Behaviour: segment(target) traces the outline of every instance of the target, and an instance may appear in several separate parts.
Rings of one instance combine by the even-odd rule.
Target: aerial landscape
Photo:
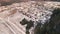
[[[60,34],[60,0],[0,0],[0,34]]]

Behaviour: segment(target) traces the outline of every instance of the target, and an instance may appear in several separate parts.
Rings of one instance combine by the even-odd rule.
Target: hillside
[[[10,5],[2,6],[0,6],[0,34],[27,34],[25,33],[26,31],[25,27],[26,29],[26,25],[21,25],[20,22],[21,21],[25,18],[28,22],[29,21],[31,20],[35,22],[40,20],[42,20],[43,23],[41,24],[44,24],[46,22],[44,21],[48,19],[49,20],[48,16],[49,18],[52,14],[52,11],[55,9],[60,8],[60,2],[54,2],[50,1],[52,2],[46,1],[40,1],[42,2],[36,1],[27,1],[29,2],[24,2],[14,3]],[[33,31],[32,33],[33,27],[30,31],[29,29],[30,33],[30,34],[34,33]],[[45,19],[45,16],[48,15],[47,19]],[[36,24],[37,23],[35,23],[35,24]],[[34,24],[34,26],[35,26],[35,25]]]

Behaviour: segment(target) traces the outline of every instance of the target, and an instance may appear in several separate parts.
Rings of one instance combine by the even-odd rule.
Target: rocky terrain
[[[49,2],[43,1],[40,2],[36,1],[27,1],[29,2],[24,2],[14,3],[10,5],[2,6],[0,6],[0,34],[26,34],[26,26],[28,25],[23,25],[19,23],[25,18],[27,21],[33,20],[31,21],[34,21],[34,27],[33,27],[29,30],[30,34],[34,34],[34,32],[33,32],[35,27],[37,23],[36,21],[38,21],[39,23],[40,19],[42,24],[43,24],[47,21],[45,20],[49,20],[51,15],[53,14],[52,11],[57,8],[60,8],[60,2],[54,2],[50,1],[52,2],[47,1]],[[46,17],[47,15],[47,19]]]

